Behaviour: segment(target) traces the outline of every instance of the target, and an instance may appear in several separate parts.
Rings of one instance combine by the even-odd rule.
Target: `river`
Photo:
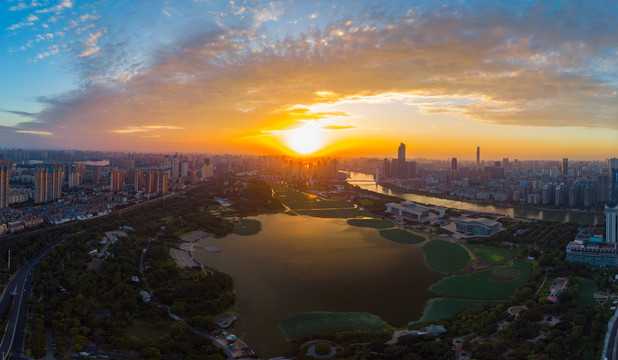
[[[347,182],[353,185],[357,185],[363,189],[416,202],[443,207],[470,211],[491,213],[535,220],[543,220],[561,222],[572,222],[584,225],[595,225],[604,222],[604,215],[600,213],[566,210],[545,210],[526,208],[473,203],[464,201],[453,200],[430,196],[403,192],[382,186],[375,183],[373,175],[362,173],[350,172],[350,178]]]
[[[374,229],[349,226],[344,219],[328,219],[282,214],[251,216],[262,223],[262,230],[256,235],[244,236],[231,234],[224,238],[207,238],[199,241],[194,252],[195,258],[202,263],[216,268],[232,276],[235,282],[237,301],[234,310],[241,315],[230,331],[241,337],[262,357],[282,356],[288,346],[277,324],[287,316],[298,313],[313,311],[368,312],[379,316],[393,326],[402,326],[421,317],[426,301],[434,296],[427,290],[430,285],[438,281],[442,276],[426,267],[422,245],[409,245],[396,243],[385,239]],[[219,245],[224,251],[216,253],[205,252],[203,246]]]

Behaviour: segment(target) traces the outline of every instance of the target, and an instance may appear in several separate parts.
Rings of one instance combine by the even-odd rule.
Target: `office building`
[[[451,163],[451,170],[456,171],[457,169],[457,158],[452,158]]]
[[[568,158],[563,158],[561,172],[563,177],[568,177]]]
[[[477,169],[480,168],[480,147],[477,147],[476,158],[476,163]]]

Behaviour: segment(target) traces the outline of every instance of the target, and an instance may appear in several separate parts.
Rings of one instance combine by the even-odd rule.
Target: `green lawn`
[[[344,200],[321,200],[313,199],[315,200],[303,201],[295,201],[291,202],[285,201],[286,205],[293,209],[333,209],[354,208],[354,204],[348,201]]]
[[[457,315],[464,311],[471,311],[488,304],[496,303],[496,301],[488,300],[459,299],[449,298],[434,298],[429,300],[424,310],[423,315],[420,321],[425,322],[431,322]]]
[[[448,277],[432,285],[429,290],[435,294],[458,297],[486,299],[505,299],[511,296],[531,275],[533,264],[529,261],[519,260],[514,260],[512,264],[489,269],[481,270],[468,275],[456,275]]]
[[[386,230],[379,230],[380,235],[385,238],[392,241],[400,243],[409,244],[417,244],[422,242],[426,240],[424,236],[417,234],[411,232],[406,230],[400,229],[388,229]]]
[[[323,218],[354,218],[368,215],[356,208],[348,208],[350,209],[345,209],[325,210],[321,209],[313,210],[296,210],[297,213],[301,215],[306,215],[314,217]]]
[[[505,264],[510,257],[514,256],[518,252],[515,250],[513,250],[495,247],[489,246],[474,245],[470,244],[469,246],[477,255],[481,259],[485,261],[489,264]]]
[[[243,235],[253,235],[258,233],[261,229],[261,221],[252,219],[248,219],[242,218],[244,219],[240,219],[239,223],[235,224],[233,232],[234,234]]]
[[[376,315],[365,313],[313,312],[309,312],[292,315],[286,318],[279,323],[279,327],[288,341],[307,336],[337,331],[354,330],[378,330],[389,326],[386,322]]]
[[[391,228],[395,226],[390,220],[374,219],[350,219],[346,221],[350,226],[364,227],[378,229],[382,229]]]
[[[425,253],[425,262],[431,269],[445,274],[459,271],[467,267],[467,266],[472,259],[470,254],[464,247],[457,243],[440,240],[433,240],[423,245],[423,249]]]
[[[584,307],[592,307],[598,305],[598,303],[593,297],[593,293],[597,291],[597,285],[595,280],[580,277],[576,277],[575,280],[576,280],[580,290],[579,292],[578,301],[579,306]]]

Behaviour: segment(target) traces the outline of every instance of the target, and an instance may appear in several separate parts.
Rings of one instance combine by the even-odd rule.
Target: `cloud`
[[[74,68],[84,78],[80,88],[74,92],[39,100],[46,106],[33,122],[19,125],[42,128],[66,139],[91,139],[91,146],[155,147],[154,143],[117,135],[168,129],[175,131],[162,137],[168,147],[229,146],[230,139],[243,139],[260,133],[265,129],[285,129],[302,122],[349,116],[345,111],[319,112],[310,110],[316,104],[342,105],[350,102],[379,104],[416,99],[423,114],[454,114],[488,124],[618,129],[617,78],[598,76],[596,64],[611,64],[618,47],[612,34],[618,33],[618,27],[610,13],[585,5],[581,7],[566,2],[558,12],[540,5],[509,12],[499,6],[453,11],[449,8],[410,13],[396,9],[375,10],[353,21],[333,17],[324,25],[308,27],[306,31],[273,36],[265,29],[256,29],[255,24],[192,26],[195,32],[183,34],[168,44],[158,44],[151,53],[135,55],[126,38],[100,43],[101,31],[88,35]],[[254,20],[260,23],[278,20],[286,14],[283,6],[270,4],[242,12],[254,14]],[[344,130],[352,127],[319,123],[327,130]],[[110,30],[104,38],[113,38],[117,33]],[[595,19],[583,27],[584,19]],[[321,11],[320,20],[328,15]],[[81,60],[95,53],[100,55]]]
[[[34,118],[38,115],[35,113],[28,112],[22,111],[17,111],[5,109],[0,108],[0,111],[17,115],[24,117]]]
[[[322,129],[329,130],[345,130],[355,128],[355,126],[347,126],[333,125],[329,125],[327,126],[323,126]]]
[[[49,136],[53,135],[53,133],[46,131],[27,130],[18,130],[14,132],[20,133],[44,136]]]

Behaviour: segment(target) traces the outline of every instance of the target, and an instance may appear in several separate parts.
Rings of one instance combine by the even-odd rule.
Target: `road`
[[[609,338],[607,346],[607,351],[605,359],[610,360],[618,360],[617,355],[618,352],[616,346],[618,344],[617,340],[618,332],[618,321],[614,321],[613,325],[609,334]]]
[[[8,319],[5,333],[0,344],[0,353],[3,360],[12,355],[13,358],[19,358],[23,357],[24,337],[26,325],[27,309],[28,306],[27,301],[32,292],[32,275],[36,266],[47,254],[54,247],[66,240],[69,235],[65,235],[60,239],[46,246],[34,255],[32,259],[24,265],[22,269],[18,271],[8,285],[0,301],[0,306],[9,306],[12,296],[13,302]]]

